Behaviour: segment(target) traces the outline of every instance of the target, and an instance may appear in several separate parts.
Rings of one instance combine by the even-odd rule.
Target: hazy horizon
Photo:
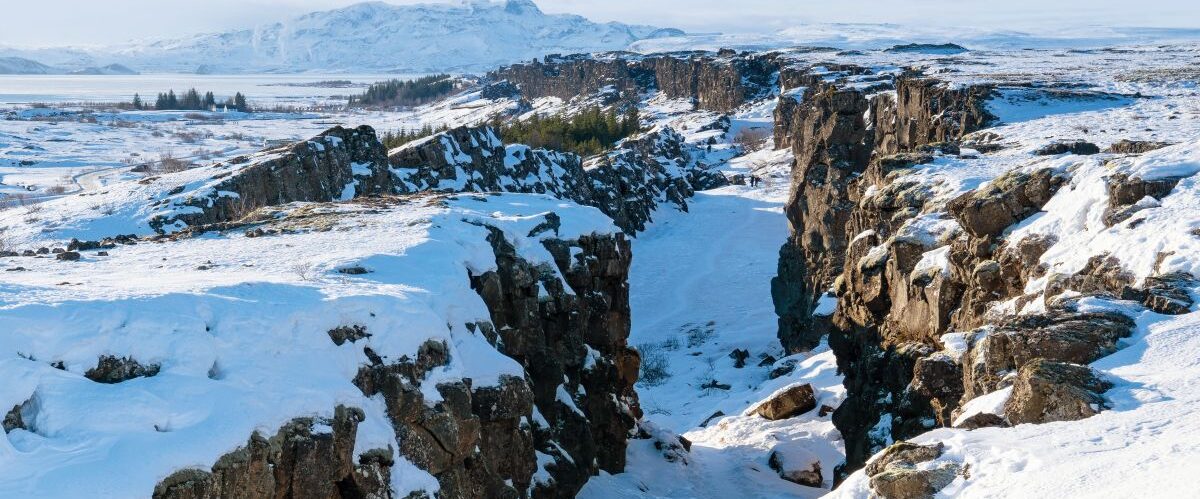
[[[582,0],[537,0],[539,7],[548,14],[572,13],[600,22],[615,21],[678,28],[694,32],[765,33],[808,23],[886,23],[927,27],[961,26],[1038,32],[1095,25],[1131,27],[1200,28],[1200,4],[1173,0],[1148,0],[1132,10],[1125,2],[1066,0],[1051,5],[1044,1],[1014,0],[1001,4],[994,2],[939,0],[862,0],[856,9],[808,0],[742,0],[731,13],[728,0],[664,0],[652,3],[629,0],[590,1]],[[55,2],[25,2],[5,8],[14,21],[0,32],[0,45],[26,47],[109,45],[141,39],[177,38],[193,34],[243,28],[283,20],[309,12],[334,9],[362,2],[358,0],[211,0],[203,3],[172,0],[124,0],[120,8],[89,0],[62,0]],[[459,3],[463,0],[386,0],[390,4]]]

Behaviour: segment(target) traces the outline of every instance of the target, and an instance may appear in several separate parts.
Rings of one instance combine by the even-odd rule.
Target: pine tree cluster
[[[436,127],[427,124],[419,128],[408,129],[402,128],[396,131],[389,131],[384,133],[381,138],[384,145],[389,150],[403,145],[409,142],[434,135],[449,130],[449,126],[443,125]]]
[[[363,94],[350,97],[349,104],[353,106],[416,106],[428,103],[447,95],[455,90],[455,80],[449,74],[438,74],[405,81],[395,79],[370,85]]]
[[[156,110],[214,110],[222,108],[234,111],[250,112],[250,108],[244,95],[239,92],[219,104],[212,91],[201,94],[194,88],[177,96],[173,89],[165,93],[159,93],[152,107]],[[134,109],[148,109],[139,94],[135,94],[132,103]]]
[[[544,148],[575,153],[585,157],[607,151],[616,142],[632,135],[640,129],[639,116],[635,106],[622,113],[615,109],[604,110],[598,107],[592,107],[572,116],[556,115],[546,117],[536,116],[526,120],[508,122],[498,121],[493,124],[504,142],[525,144],[535,148]]]

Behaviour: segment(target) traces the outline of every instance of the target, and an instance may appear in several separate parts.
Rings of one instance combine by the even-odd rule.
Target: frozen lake
[[[240,92],[257,105],[299,105],[330,102],[352,94],[360,93],[367,84],[390,79],[412,79],[423,75],[395,74],[304,74],[216,75],[174,74],[108,75],[0,75],[0,104],[56,103],[71,102],[129,102],[135,93],[140,94],[143,100],[152,103],[157,93],[172,90],[179,93],[195,87],[200,93],[212,91],[219,100]],[[333,87],[316,84],[333,80],[350,82],[351,86]]]

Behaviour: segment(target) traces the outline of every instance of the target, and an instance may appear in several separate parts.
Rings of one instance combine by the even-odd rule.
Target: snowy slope
[[[442,380],[467,377],[477,386],[495,386],[501,374],[523,375],[522,365],[496,351],[482,334],[463,329],[462,324],[491,317],[483,301],[471,287],[467,271],[483,273],[497,265],[484,224],[500,228],[531,262],[548,262],[551,256],[528,232],[551,212],[560,215],[562,238],[617,230],[601,212],[536,194],[486,198],[419,198],[391,203],[345,203],[325,206],[291,205],[286,211],[317,213],[333,230],[301,230],[281,236],[251,238],[238,233],[117,247],[104,257],[91,252],[73,265],[46,258],[21,261],[26,271],[6,272],[0,290],[0,319],[7,333],[0,337],[0,407],[21,406],[26,428],[0,434],[0,497],[144,497],[168,474],[183,467],[209,467],[218,457],[244,444],[251,431],[270,433],[294,416],[329,416],[337,404],[353,405],[366,411],[354,455],[373,449],[394,449],[395,438],[380,398],[369,399],[351,382],[363,361],[362,342],[389,360],[414,355],[427,338],[448,343],[453,361],[420,386],[431,400],[441,400],[434,387]],[[162,365],[158,375],[111,385],[91,382],[82,375],[102,355],[131,356],[141,362]],[[437,488],[431,476],[394,454],[393,489]],[[347,324],[364,325],[373,335],[355,345],[336,346],[326,331]],[[350,278],[335,269],[358,264],[374,271]]]
[[[366,2],[335,10],[310,13],[286,20],[245,29],[97,49],[42,50],[33,52],[0,49],[0,55],[22,55],[53,65],[78,65],[81,51],[91,60],[84,65],[95,66],[116,62],[142,72],[229,73],[322,71],[327,72],[394,72],[483,71],[500,65],[556,53],[571,53],[623,49],[633,42],[651,36],[679,34],[677,30],[660,31],[653,27],[593,22],[576,15],[546,15],[530,0],[489,1],[473,0],[452,4],[393,5],[381,2]]]

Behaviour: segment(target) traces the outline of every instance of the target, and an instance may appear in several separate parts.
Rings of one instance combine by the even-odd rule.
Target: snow
[[[980,414],[989,414],[1003,416],[1004,412],[1004,406],[1010,397],[1012,392],[1012,387],[1011,386],[977,397],[963,404],[961,410],[961,414],[955,418],[953,423],[956,427],[961,424],[971,417]]]
[[[420,388],[428,395],[440,379],[471,378],[475,386],[494,386],[503,374],[522,375],[522,366],[493,349],[484,337],[470,332],[462,325],[490,317],[482,300],[470,287],[467,273],[495,267],[486,229],[462,220],[484,221],[502,227],[506,235],[525,234],[533,223],[551,210],[562,217],[562,237],[617,231],[609,219],[595,210],[538,195],[445,198],[446,203],[415,200],[386,208],[343,203],[330,210],[336,229],[253,238],[234,233],[117,247],[105,258],[89,252],[76,264],[27,257],[19,262],[28,272],[6,272],[0,290],[0,317],[8,331],[0,340],[0,376],[13,381],[0,388],[0,407],[27,404],[24,415],[30,430],[16,430],[0,438],[0,495],[52,497],[132,497],[146,495],[158,481],[181,467],[209,467],[219,456],[242,445],[254,430],[272,435],[284,422],[299,416],[330,416],[338,403],[360,407],[367,413],[356,451],[395,445],[381,401],[365,398],[352,381],[363,358],[361,342],[389,360],[412,355],[426,339],[447,341],[452,363],[434,371]],[[82,377],[104,353],[162,365],[159,375],[106,386]],[[397,455],[396,486],[428,489],[437,483]],[[335,346],[325,332],[348,323],[365,326],[372,336],[354,345]],[[360,263],[374,272],[349,279],[333,269]],[[64,370],[49,366],[61,360]]]
[[[417,73],[481,71],[554,53],[561,54],[625,49],[630,43],[656,34],[659,28],[616,23],[597,23],[575,15],[542,13],[533,3],[517,0],[501,2],[470,0],[462,2],[397,5],[376,1],[360,3],[333,10],[308,13],[279,22],[264,23],[253,28],[187,36],[175,39],[149,40],[108,47],[68,47],[28,50],[0,47],[0,56],[23,57],[67,69],[116,62],[142,72],[207,74],[327,72]],[[28,67],[13,62],[13,68]]]

